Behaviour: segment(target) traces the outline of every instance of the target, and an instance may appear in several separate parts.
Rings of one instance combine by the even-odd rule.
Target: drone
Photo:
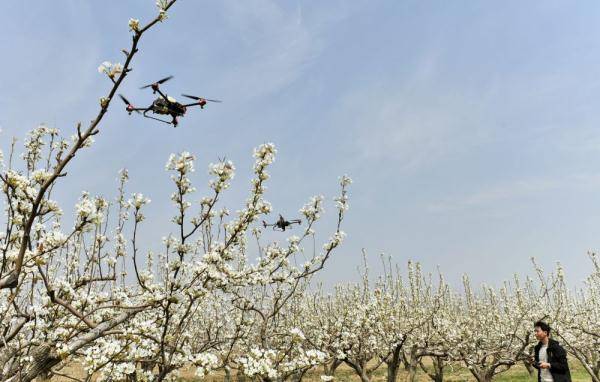
[[[134,112],[141,114],[145,117],[159,121],[168,124],[172,124],[175,128],[178,124],[178,117],[184,116],[188,107],[195,106],[200,106],[201,110],[209,102],[214,102],[219,103],[223,101],[212,99],[208,99],[192,95],[182,94],[185,97],[196,101],[188,104],[183,104],[179,102],[174,98],[167,95],[160,90],[160,85],[170,80],[174,76],[169,76],[152,83],[141,87],[140,89],[152,88],[153,94],[159,93],[159,97],[153,101],[151,105],[145,108],[139,108],[135,106],[121,94],[118,95],[126,105],[126,110],[130,116]],[[149,112],[159,115],[170,115],[173,120],[170,121],[148,115]]]
[[[301,224],[301,220],[300,219],[296,219],[288,221],[284,219],[282,215],[279,215],[279,219],[274,223],[272,224],[268,224],[268,223],[264,221],[262,222],[264,227],[273,227],[273,230],[281,231],[285,231],[287,227],[289,227],[293,224]]]

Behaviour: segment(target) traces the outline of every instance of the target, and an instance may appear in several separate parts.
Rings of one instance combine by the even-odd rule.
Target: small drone
[[[169,76],[150,84],[144,86],[139,89],[151,88],[154,95],[158,92],[160,96],[149,106],[145,108],[137,108],[121,94],[118,95],[126,105],[126,111],[131,115],[132,111],[142,115],[147,118],[157,120],[164,123],[171,124],[176,128],[178,124],[178,120],[177,118],[185,115],[187,107],[196,106],[200,106],[202,110],[207,103],[208,102],[221,102],[220,100],[208,99],[192,95],[182,94],[182,96],[195,100],[196,102],[185,104],[179,103],[176,99],[165,94],[160,90],[159,86],[173,78],[173,76]],[[159,115],[170,115],[173,119],[169,121],[147,115],[148,111]]]
[[[272,224],[268,224],[268,223],[264,221],[262,222],[264,227],[273,227],[273,230],[284,231],[293,224],[301,224],[301,220],[300,219],[296,219],[289,221],[285,220],[282,215],[279,215],[279,219],[274,223]]]

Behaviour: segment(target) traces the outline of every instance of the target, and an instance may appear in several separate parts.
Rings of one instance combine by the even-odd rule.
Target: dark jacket
[[[551,366],[549,370],[553,378],[554,382],[571,382],[571,377],[567,359],[567,354],[563,347],[556,341],[550,338],[547,349],[547,354],[548,362]],[[539,352],[542,344],[540,341],[535,347],[535,362],[533,366],[538,369],[538,382],[541,380],[541,372],[539,366],[537,366],[539,361]]]

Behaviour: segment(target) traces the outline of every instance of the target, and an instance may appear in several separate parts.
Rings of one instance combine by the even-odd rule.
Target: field
[[[530,377],[524,366],[515,366],[508,371],[499,375],[495,380],[504,382],[537,381],[536,375]],[[476,381],[474,377],[469,373],[467,369],[460,367],[454,367],[454,370],[449,370],[443,381],[456,382]],[[573,382],[585,382],[590,381],[590,377],[580,363],[575,359],[570,359],[569,362]],[[198,382],[202,381],[211,382],[220,382],[224,381],[224,373],[218,373],[203,379],[195,378],[192,371],[186,371],[178,382]],[[352,370],[344,364],[337,369],[335,381],[361,381]],[[302,380],[308,382],[321,382],[320,376],[323,369],[317,369],[311,372]],[[385,367],[381,367],[373,374],[372,382],[382,382],[386,380],[386,372]],[[83,373],[80,367],[71,367],[64,370],[65,374],[81,377]],[[419,382],[428,382],[432,380],[420,370],[417,380]],[[54,377],[51,381],[62,382],[70,381],[70,379],[62,377]],[[406,373],[401,369],[397,381],[405,381]]]
[[[537,381],[536,375],[530,377],[525,367],[521,366],[516,366],[498,376],[495,381],[512,381],[516,382],[523,381]],[[455,368],[453,372],[449,371],[443,380],[450,382],[476,381],[466,368]],[[573,382],[586,382],[591,380],[585,370],[577,360],[570,360],[571,373]],[[361,381],[351,369],[344,365],[337,368],[335,381]],[[386,380],[386,369],[382,366],[373,374],[372,382],[381,382]],[[321,381],[320,377],[322,369],[310,372],[302,381],[313,382]],[[432,380],[422,372],[420,372],[416,381],[423,382],[428,382]],[[224,380],[223,375],[215,376],[203,380],[213,382],[220,382]],[[406,373],[401,369],[397,381],[404,381]],[[188,378],[180,380],[181,382],[196,381],[200,379]]]

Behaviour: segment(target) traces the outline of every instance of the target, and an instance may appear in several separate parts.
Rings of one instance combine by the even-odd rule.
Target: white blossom
[[[138,19],[130,18],[128,24],[130,31],[137,32],[139,31],[139,21]]]

